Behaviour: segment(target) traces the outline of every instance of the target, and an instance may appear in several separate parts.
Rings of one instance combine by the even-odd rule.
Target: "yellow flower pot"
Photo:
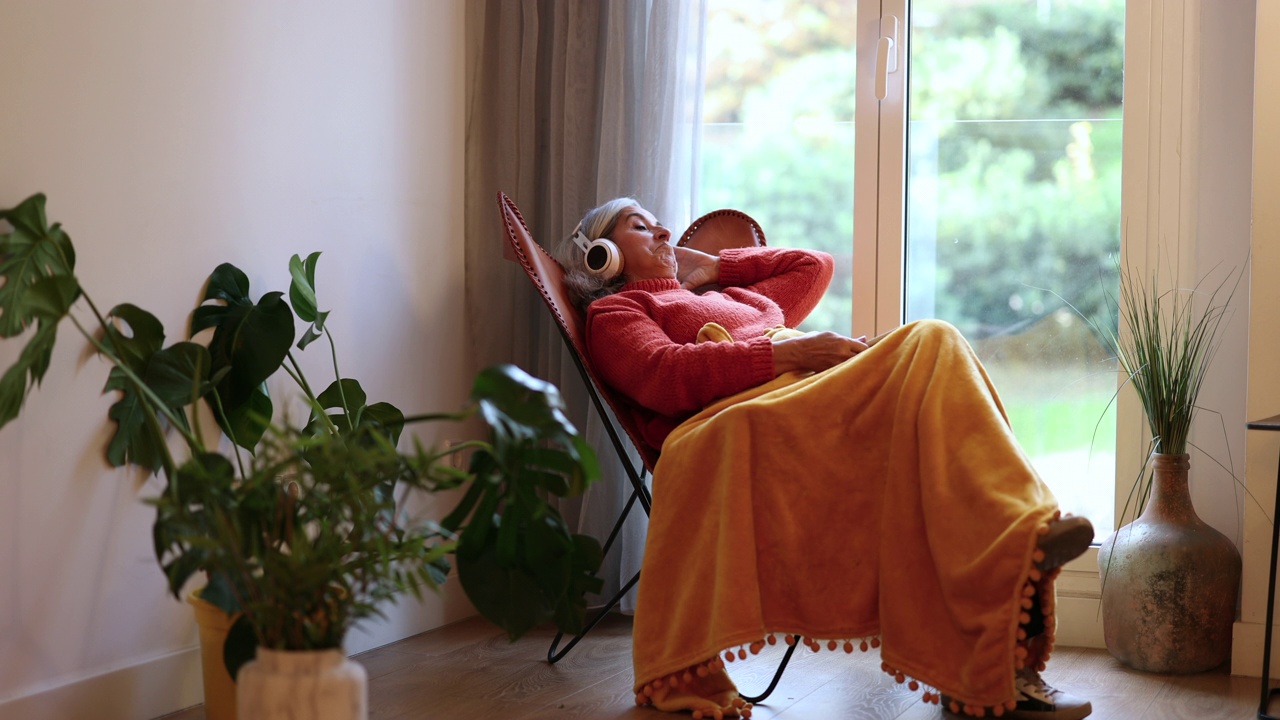
[[[201,590],[197,590],[188,595],[187,600],[194,608],[200,639],[205,716],[206,720],[237,720],[236,691],[235,683],[227,671],[223,656],[223,647],[229,631],[237,616],[228,614],[219,607],[203,600],[199,596]]]

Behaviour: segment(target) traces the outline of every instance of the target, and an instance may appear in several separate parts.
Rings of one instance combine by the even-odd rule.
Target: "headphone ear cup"
[[[623,267],[623,260],[622,253],[614,242],[605,238],[601,238],[591,242],[586,249],[584,260],[587,269],[591,274],[600,276],[607,280],[611,280],[621,274]]]

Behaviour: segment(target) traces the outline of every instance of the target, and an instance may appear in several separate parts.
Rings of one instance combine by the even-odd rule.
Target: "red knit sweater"
[[[596,300],[587,308],[586,341],[593,366],[602,381],[633,403],[623,409],[646,442],[656,450],[674,427],[715,400],[774,379],[772,342],[762,333],[781,324],[793,328],[817,305],[833,275],[833,259],[828,253],[781,248],[737,248],[720,252],[720,290],[698,294],[682,288],[676,279],[643,280],[627,284],[619,293]],[[716,322],[727,330],[735,342],[695,343],[698,332],[707,322]]]

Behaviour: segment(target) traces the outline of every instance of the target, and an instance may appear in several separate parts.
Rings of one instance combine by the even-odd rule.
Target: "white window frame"
[[[1131,0],[1126,3],[1121,254],[1121,266],[1144,272],[1162,262],[1184,284],[1194,272],[1195,203],[1185,201],[1196,196],[1199,60],[1198,22],[1202,0]],[[856,152],[853,275],[854,331],[879,334],[903,322],[906,101],[909,0],[859,0],[857,50],[859,67],[855,116]],[[1101,587],[1095,548],[1064,568],[1058,584],[1059,642],[1072,646],[1104,647],[1099,609]],[[1148,432],[1133,393],[1122,393],[1117,407],[1116,516],[1119,522],[1129,484],[1122,479],[1135,477],[1142,465]],[[892,41],[897,70],[887,74],[884,99],[877,98],[875,75],[882,38],[889,37],[895,16],[900,30]],[[1112,528],[1097,528],[1100,541]]]

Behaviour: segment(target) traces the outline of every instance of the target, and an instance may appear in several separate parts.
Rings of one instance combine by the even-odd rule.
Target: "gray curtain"
[[[632,194],[670,228],[683,227],[691,218],[700,115],[703,3],[673,0],[483,0],[467,5],[466,206],[465,210],[466,306],[471,356],[476,369],[498,362],[512,362],[560,387],[571,418],[601,455],[603,478],[583,497],[560,508],[573,527],[604,541],[632,490],[555,325],[518,264],[503,259],[505,244],[496,197],[499,190],[509,195],[520,209],[536,240],[546,246],[567,235],[585,211],[613,197]],[[605,598],[638,569],[647,523],[637,506],[604,564]],[[634,591],[622,605],[624,612],[633,609]]]

